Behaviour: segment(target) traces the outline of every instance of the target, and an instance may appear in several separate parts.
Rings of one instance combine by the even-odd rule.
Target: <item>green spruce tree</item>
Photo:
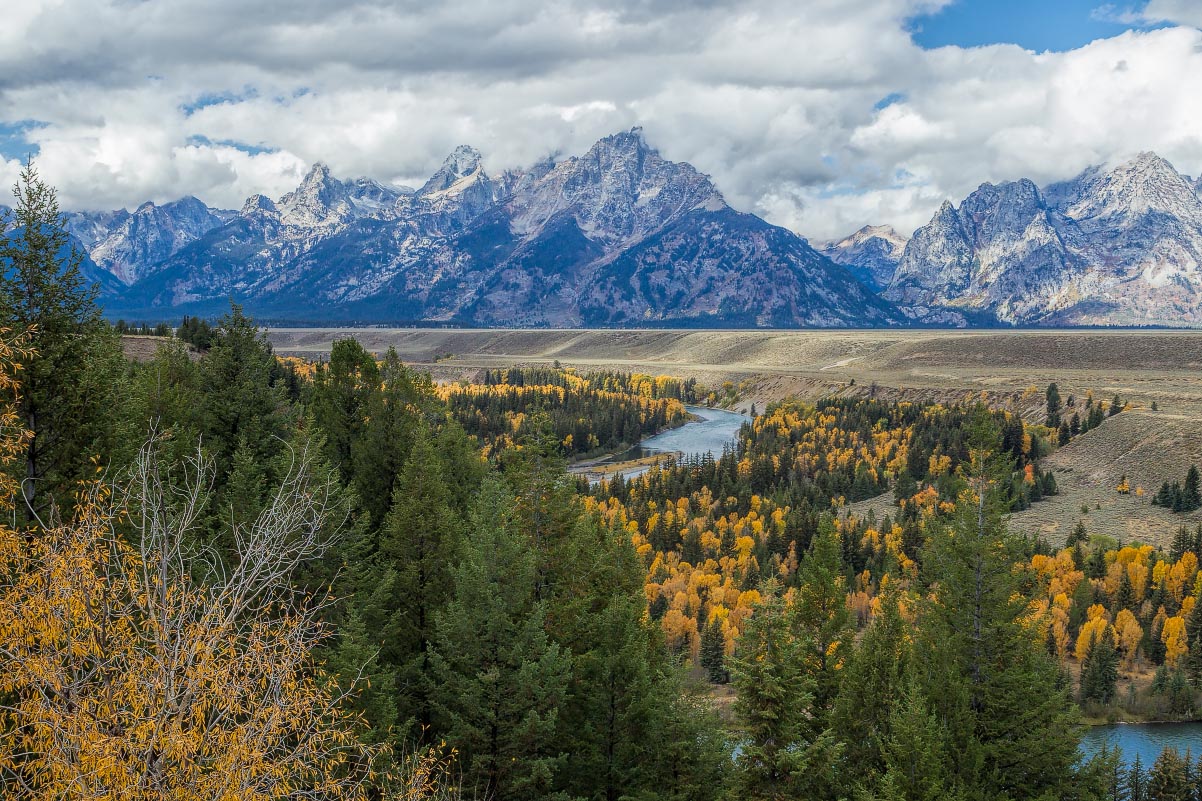
[[[30,161],[23,169],[14,188],[15,206],[11,216],[0,217],[0,327],[6,328],[33,352],[16,375],[22,387],[14,402],[25,428],[31,433],[20,464],[14,466],[22,500],[15,509],[19,523],[34,526],[68,515],[76,482],[91,468],[91,457],[108,457],[116,445],[116,422],[125,365],[117,336],[103,321],[96,301],[98,288],[88,286],[81,271],[82,256],[71,247],[54,189],[44,182]]]
[[[437,721],[449,744],[460,750],[465,786],[476,787],[483,797],[525,800],[551,797],[557,773],[567,757],[557,736],[557,712],[566,695],[570,672],[569,656],[546,636],[546,606],[535,597],[536,577],[535,556],[514,512],[511,495],[500,481],[489,480],[482,487],[462,560],[449,577],[451,597],[446,606],[435,613],[435,646],[432,657],[436,686]]]

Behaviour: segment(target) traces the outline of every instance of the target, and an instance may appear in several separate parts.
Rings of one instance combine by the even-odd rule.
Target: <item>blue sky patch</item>
[[[950,45],[969,47],[1006,43],[1015,44],[1035,52],[1072,50],[1097,39],[1112,37],[1134,28],[1160,27],[1144,25],[1137,16],[1144,3],[1100,0],[958,0],[936,13],[911,19],[910,26],[914,42],[927,49]]]
[[[278,148],[249,144],[235,140],[223,139],[214,140],[202,135],[193,135],[188,138],[188,144],[200,147],[229,147],[251,155],[276,152]]]
[[[189,116],[205,108],[228,103],[237,103],[252,99],[258,96],[257,90],[252,87],[246,87],[240,92],[230,91],[203,93],[186,102],[180,104],[179,108],[185,115]]]
[[[13,122],[0,122],[0,157],[7,160],[14,159],[23,161],[27,156],[37,156],[40,149],[36,144],[28,141],[27,135],[30,131],[47,126],[48,123],[30,119]]]

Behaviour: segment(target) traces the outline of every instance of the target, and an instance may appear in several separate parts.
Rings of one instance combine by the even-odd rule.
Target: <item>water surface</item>
[[[1202,723],[1154,723],[1150,724],[1119,724],[1089,727],[1081,745],[1082,750],[1086,757],[1094,755],[1105,745],[1120,748],[1122,761],[1127,764],[1133,762],[1137,753],[1144,767],[1150,767],[1165,747],[1173,747],[1184,754],[1188,748],[1195,762],[1202,753]]]

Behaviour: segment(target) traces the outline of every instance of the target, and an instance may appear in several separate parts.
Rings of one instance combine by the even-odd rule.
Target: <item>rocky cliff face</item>
[[[68,228],[83,245],[96,265],[110,273],[123,284],[132,284],[153,272],[157,266],[179,250],[225,222],[230,216],[209,208],[194,196],[160,206],[147,202],[131,214],[126,211],[68,214]]]
[[[985,315],[1003,322],[1029,324],[1181,325],[1202,323],[1202,206],[1193,184],[1155,154],[1147,153],[1112,169],[1091,168],[1073,180],[1040,189],[1027,180],[998,185],[984,184],[956,207],[946,202],[930,222],[914,233],[883,295],[920,319],[950,312]]]
[[[397,321],[442,320],[485,325],[884,325],[904,320],[898,312],[793,233],[730,209],[710,180],[688,164],[669,162],[648,146],[638,129],[604,138],[582,156],[491,177],[476,150],[459,146],[421,189],[404,191],[365,180],[339,182],[324,165],[316,165],[297,189],[276,201],[256,195],[240,211],[158,258],[159,250],[125,272],[138,278],[108,302],[109,309],[165,313],[216,310],[232,295],[264,315],[299,320]]]

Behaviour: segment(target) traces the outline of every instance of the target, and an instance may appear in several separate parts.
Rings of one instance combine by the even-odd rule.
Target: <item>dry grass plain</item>
[[[785,331],[346,329],[274,329],[269,336],[280,354],[320,358],[337,338],[353,335],[375,352],[395,347],[402,358],[446,380],[469,376],[484,368],[553,363],[585,369],[621,369],[694,377],[710,387],[730,381],[743,386],[743,407],[793,396],[810,399],[833,394],[950,401],[978,395],[1038,420],[1042,418],[1043,388],[1056,380],[1064,397],[1075,396],[1079,407],[1088,392],[1108,400],[1117,393],[1131,404],[1128,410],[1049,457],[1063,494],[1014,516],[1013,526],[1061,541],[1081,518],[1090,531],[1163,544],[1186,518],[1160,510],[1134,494],[1121,496],[1114,490],[1121,476],[1153,493],[1164,479],[1180,479],[1191,463],[1202,465],[1202,331],[1062,330],[821,330]]]

